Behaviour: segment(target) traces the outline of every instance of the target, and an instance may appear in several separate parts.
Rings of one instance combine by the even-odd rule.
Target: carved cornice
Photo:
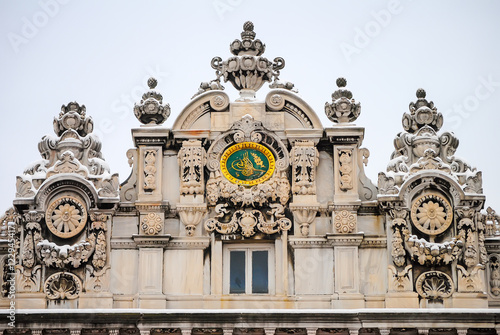
[[[362,233],[354,234],[335,234],[327,233],[326,236],[332,247],[333,246],[359,246],[362,242],[363,238],[363,234]]]
[[[160,247],[165,248],[169,242],[171,238],[171,235],[139,235],[133,234],[135,235],[132,235],[133,240],[138,247]]]
[[[360,245],[360,248],[386,248],[387,246],[387,238],[383,236],[365,236],[362,241]]]
[[[170,205],[168,202],[164,202],[160,204],[158,203],[151,203],[153,204],[147,203],[137,203],[135,204],[135,208],[140,212],[149,212],[153,211],[158,212],[168,212],[170,209]]]
[[[485,242],[485,246],[488,253],[500,253],[500,240],[496,239],[486,239]]]
[[[132,238],[126,237],[116,237],[112,238],[110,243],[112,249],[137,249],[137,245]]]
[[[291,237],[289,239],[289,245],[293,247],[294,249],[307,248],[327,248],[331,247],[331,243],[326,239],[322,237],[295,238]]]
[[[179,238],[174,238],[169,241],[167,247],[166,245],[165,249],[205,249],[210,245],[210,239],[211,238],[208,237],[204,238],[185,238],[187,239]]]

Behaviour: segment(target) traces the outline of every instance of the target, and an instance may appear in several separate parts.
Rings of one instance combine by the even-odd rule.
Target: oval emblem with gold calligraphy
[[[248,186],[256,185],[269,179],[275,171],[275,160],[274,156],[270,150],[264,146],[260,144],[252,142],[241,142],[230,147],[222,154],[220,162],[221,170],[224,176],[233,183]]]

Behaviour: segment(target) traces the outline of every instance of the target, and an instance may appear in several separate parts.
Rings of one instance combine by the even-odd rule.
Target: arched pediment
[[[208,91],[196,97],[184,108],[175,121],[172,129],[174,131],[194,129],[201,130],[210,130],[210,113],[214,111],[218,112],[227,111],[229,104],[229,97],[225,92],[218,90],[211,90],[213,91]],[[201,122],[204,118],[209,119]]]
[[[307,129],[323,129],[320,119],[314,111],[303,99],[293,92],[285,89],[274,89],[268,93],[265,100],[267,109],[271,112],[283,112],[285,115],[284,122],[285,120],[284,129],[290,129],[302,128]]]

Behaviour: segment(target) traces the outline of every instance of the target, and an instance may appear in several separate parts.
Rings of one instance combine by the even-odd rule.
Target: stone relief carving
[[[144,156],[144,187],[143,187],[146,192],[150,192],[156,190],[156,171],[157,173],[156,162],[157,150],[152,150],[150,149],[145,151]]]
[[[163,220],[158,214],[154,213],[149,213],[143,217],[141,221],[141,227],[143,231],[146,235],[156,235],[160,233],[162,231],[163,227]]]
[[[79,278],[75,275],[70,273],[62,272],[58,272],[48,277],[44,285],[44,292],[49,300],[72,300],[78,298],[82,290],[82,284]]]
[[[95,250],[92,259],[92,264],[95,269],[102,269],[106,265],[107,257],[107,247],[106,234],[107,228],[106,223],[108,219],[108,215],[101,213],[91,213],[90,218],[91,216],[92,224],[89,231],[94,235],[91,235],[90,240],[95,239]]]
[[[443,272],[439,271],[429,271],[421,274],[416,280],[415,285],[417,292],[421,297],[432,300],[437,299],[447,298],[451,296],[455,290],[453,282],[450,276]]]
[[[62,238],[69,238],[77,235],[85,228],[87,220],[87,212],[86,205],[78,199],[72,196],[63,196],[52,201],[49,205],[46,211],[45,217],[47,228],[55,235]]]
[[[389,292],[398,292],[413,291],[412,266],[411,264],[406,266],[403,270],[399,271],[397,268],[392,265],[388,265],[388,276]]]
[[[393,209],[389,211],[389,213],[392,219],[391,229],[393,229],[392,242],[392,246],[391,255],[395,264],[399,267],[405,266],[406,258],[406,252],[404,248],[403,235],[406,240],[409,233],[406,221],[408,211],[404,209]]]
[[[296,141],[290,152],[293,178],[292,181],[292,193],[294,194],[301,195],[316,194],[316,168],[319,163],[319,153],[312,141]]]
[[[398,194],[403,183],[412,175],[430,170],[436,170],[448,175],[458,183],[465,192],[478,194],[482,193],[482,180],[481,173],[461,159],[454,155],[459,142],[453,133],[445,132],[440,135],[437,134],[443,123],[443,117],[437,110],[432,102],[425,100],[426,92],[421,88],[417,92],[417,101],[410,104],[410,114],[405,113],[403,117],[403,127],[405,132],[398,134],[394,142],[395,150],[387,167],[387,171],[380,173],[378,182],[380,194]]]
[[[180,193],[183,195],[204,195],[204,168],[206,161],[206,153],[204,149],[201,145],[201,141],[195,140],[190,140],[188,141],[184,141],[178,155],[178,159],[181,171],[181,178]]]
[[[489,289],[491,294],[496,297],[500,296],[500,257],[496,254],[492,254],[494,255],[490,255],[489,262]]]
[[[336,82],[338,89],[332,95],[332,103],[325,103],[325,112],[327,116],[331,121],[336,123],[343,124],[353,122],[359,117],[361,110],[360,103],[356,103],[352,96],[352,92],[346,89],[345,88],[347,82],[345,78],[338,78]]]
[[[299,225],[299,229],[302,236],[309,236],[309,227],[315,219],[320,206],[296,205],[290,204],[290,208],[292,211],[294,218],[294,222]]]
[[[352,161],[353,149],[343,149],[338,151],[339,159],[339,165],[340,185],[340,189],[344,191],[349,190],[353,188],[353,179],[352,174],[353,170]]]
[[[335,211],[334,220],[334,226],[337,232],[342,234],[346,234],[355,231],[356,227],[357,216],[356,212],[353,212],[346,210]]]
[[[443,197],[436,194],[425,194],[415,199],[411,208],[411,217],[413,225],[420,231],[432,237],[440,234],[449,228],[453,219],[453,211],[449,202]]]
[[[251,210],[247,211],[243,210],[238,210],[233,213],[230,220],[222,222],[218,220],[221,219],[230,212],[227,210],[228,204],[220,204],[215,207],[216,217],[209,219],[205,222],[205,227],[207,231],[211,232],[215,231],[223,235],[234,234],[239,231],[243,237],[250,237],[259,232],[270,235],[291,229],[291,222],[284,214],[284,207],[279,204],[270,204],[270,210],[265,213],[269,216],[269,220],[260,210]]]
[[[406,241],[406,247],[410,254],[411,260],[421,265],[430,266],[435,265],[450,264],[460,256],[464,244],[464,239],[460,236],[454,237],[449,241],[439,243],[429,242],[422,238],[420,239],[415,235],[409,235]]]
[[[483,222],[485,233],[485,237],[495,237],[500,235],[500,216],[490,207],[488,207],[484,213],[481,213],[481,216],[479,221]]]
[[[457,267],[458,271],[457,286],[457,292],[485,292],[483,280],[484,276],[484,270],[485,266],[480,264],[474,265],[476,266],[469,271],[458,263]]]
[[[196,228],[201,221],[203,217],[207,212],[207,208],[206,204],[177,204],[177,211],[182,222],[185,226],[187,236],[193,236]]]
[[[104,292],[109,291],[109,279],[110,275],[109,274],[110,266],[106,266],[99,270],[96,270],[93,266],[87,265],[85,269],[85,285],[84,283],[85,292]]]
[[[155,91],[157,84],[157,80],[154,78],[149,78],[147,83],[150,91],[143,94],[142,98],[139,105],[135,104],[134,107],[134,113],[137,118],[140,122],[144,124],[159,125],[165,122],[170,115],[170,108],[169,104],[163,105],[163,97],[160,93]]]

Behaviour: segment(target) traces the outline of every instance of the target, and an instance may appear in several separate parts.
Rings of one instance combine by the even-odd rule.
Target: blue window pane
[[[252,251],[252,293],[268,293],[268,251]]]
[[[245,251],[230,251],[230,293],[245,293]]]

